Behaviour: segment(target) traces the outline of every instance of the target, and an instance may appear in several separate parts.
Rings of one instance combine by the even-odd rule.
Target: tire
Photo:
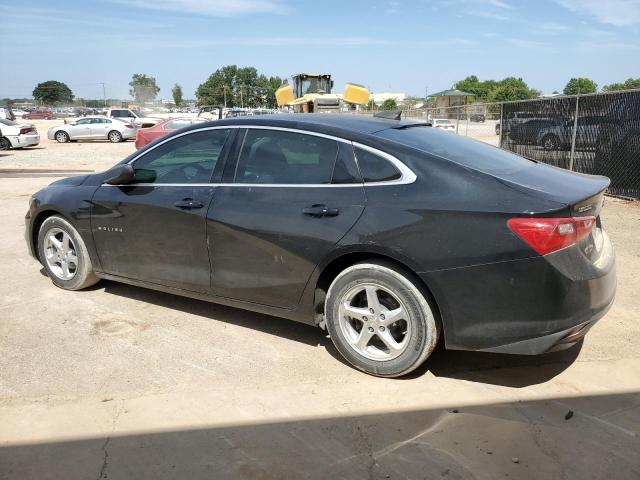
[[[325,312],[327,329],[336,348],[347,361],[357,368],[372,375],[383,377],[398,377],[409,373],[421,365],[429,356],[437,344],[440,328],[428,300],[411,279],[411,274],[381,262],[360,262],[346,269],[339,274],[329,287],[325,302]],[[390,312],[398,312],[389,319]]]
[[[70,141],[70,137],[66,132],[62,131],[59,131],[55,133],[54,137],[58,143],[66,143]]]
[[[559,147],[559,140],[557,136],[550,134],[549,135],[545,135],[541,140],[541,144],[545,150],[549,151],[553,150],[557,150]]]
[[[107,137],[111,143],[118,143],[123,141],[123,138],[121,133],[115,130],[113,130],[108,133]]]
[[[10,141],[6,138],[4,137],[0,137],[0,151],[7,150],[11,149],[11,145]]]
[[[75,228],[65,219],[56,215],[47,218],[40,227],[38,235],[38,251],[39,257],[49,277],[55,285],[66,290],[80,290],[97,283],[99,279],[93,272],[92,264],[85,244],[82,238]]]

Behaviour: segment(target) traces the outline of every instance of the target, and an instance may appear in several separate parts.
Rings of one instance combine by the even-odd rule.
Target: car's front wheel
[[[390,265],[375,262],[364,262],[353,265],[341,272],[332,283],[327,293],[325,306],[326,324],[331,338],[338,351],[354,366],[370,374],[385,377],[398,377],[411,372],[426,360],[437,344],[439,333],[439,325],[429,302],[408,273]]]
[[[69,290],[79,290],[95,284],[99,279],[93,272],[92,264],[85,244],[82,238],[75,228],[65,219],[56,215],[47,218],[40,227],[38,237],[38,249],[39,257],[49,277],[56,286]]]
[[[66,132],[62,131],[58,131],[57,133],[56,131],[55,137],[56,141],[60,143],[65,143],[69,141],[70,139],[69,135]]]

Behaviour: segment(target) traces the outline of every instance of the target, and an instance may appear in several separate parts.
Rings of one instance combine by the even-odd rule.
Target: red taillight
[[[133,129],[134,127],[130,124],[125,124],[125,127],[128,128]]]
[[[584,217],[558,218],[515,218],[509,219],[507,223],[510,229],[537,252],[541,255],[545,255],[576,243],[589,234],[595,224],[595,217],[591,216]]]
[[[28,133],[35,132],[34,128],[29,127],[27,128],[21,128],[20,131],[20,135],[26,134]]]

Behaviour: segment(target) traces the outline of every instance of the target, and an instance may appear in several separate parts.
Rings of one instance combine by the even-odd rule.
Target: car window
[[[8,126],[13,126],[18,124],[14,122],[9,120],[4,119],[0,119],[0,124],[2,124]]]
[[[535,162],[502,149],[477,141],[427,127],[413,127],[401,129],[391,128],[376,133],[377,136],[441,157],[462,165],[488,173],[513,173],[533,166]]]
[[[386,159],[367,150],[359,148],[355,148],[356,157],[364,183],[391,181],[401,179],[401,172],[391,163]]]
[[[140,183],[209,183],[213,172],[229,132],[229,130],[216,129],[203,131],[180,136],[153,149],[135,161],[133,165],[136,181]]]
[[[337,141],[311,135],[292,132],[273,130],[249,129],[246,134],[238,162],[235,178],[236,183],[279,184],[327,184],[331,181],[338,150]]]
[[[182,128],[190,125],[193,123],[189,120],[175,120],[173,121],[167,122],[164,127],[167,130],[173,130]]]
[[[92,119],[79,119],[81,120],[77,120],[73,125],[84,125],[92,123]]]
[[[117,117],[127,117],[128,115],[128,111],[124,110],[113,110],[112,112],[112,116]]]

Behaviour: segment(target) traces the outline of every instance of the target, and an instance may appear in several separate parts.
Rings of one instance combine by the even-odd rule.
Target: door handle
[[[318,204],[303,208],[302,213],[306,215],[318,217],[333,217],[339,215],[339,210],[336,208],[330,208],[325,205]]]
[[[174,203],[174,206],[178,208],[187,210],[194,209],[198,209],[203,207],[204,205],[202,203],[195,201],[191,198],[185,198]]]

